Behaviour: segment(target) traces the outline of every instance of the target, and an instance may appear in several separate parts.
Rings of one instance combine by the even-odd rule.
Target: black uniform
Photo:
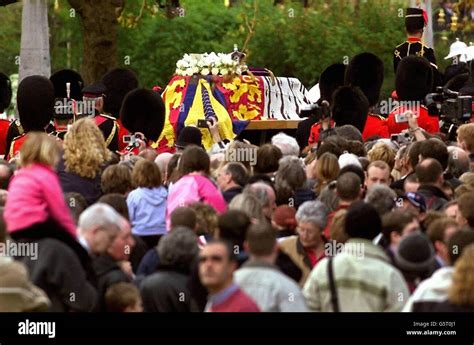
[[[414,55],[426,58],[430,62],[433,67],[437,68],[436,57],[433,49],[423,44],[420,39],[412,37],[408,37],[407,41],[401,44],[395,48],[394,53],[393,59],[394,67],[394,71],[396,72],[399,62],[405,57],[410,55]]]
[[[98,109],[94,109],[94,114],[86,114],[92,116],[94,121],[101,131],[103,135],[107,145],[108,149],[114,152],[119,150],[118,140],[119,134],[119,125],[114,117],[103,114],[102,115]],[[98,84],[93,84],[86,87],[82,90],[84,99],[93,99],[100,98],[104,97],[106,91],[106,87],[101,83],[96,83]]]

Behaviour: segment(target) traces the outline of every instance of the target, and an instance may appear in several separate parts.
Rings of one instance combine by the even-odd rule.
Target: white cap
[[[459,55],[461,55],[460,61],[465,63],[465,50],[467,47],[466,43],[463,42],[458,39],[460,38],[456,38],[456,43],[455,41],[452,45],[451,43],[450,50],[448,56],[445,57],[445,59],[449,59]]]
[[[468,61],[474,60],[474,44],[471,42],[469,47],[465,48],[464,52],[465,56],[465,62],[470,62]]]
[[[344,153],[339,157],[338,161],[340,169],[344,168],[346,166],[351,165],[355,165],[361,168],[362,168],[362,166],[357,156],[351,153]]]

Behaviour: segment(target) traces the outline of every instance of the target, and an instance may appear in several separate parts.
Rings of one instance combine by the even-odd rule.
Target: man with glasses
[[[260,310],[256,303],[235,284],[233,278],[233,274],[237,267],[237,263],[230,245],[223,241],[216,240],[209,243],[203,248],[199,256],[199,274],[202,284],[208,289],[209,293],[208,302],[205,309],[206,312],[259,312]]]

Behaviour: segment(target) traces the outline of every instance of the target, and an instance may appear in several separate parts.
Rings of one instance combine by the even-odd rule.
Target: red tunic
[[[8,130],[11,122],[5,119],[0,119],[0,155],[5,155],[6,153],[6,143]]]
[[[379,136],[382,138],[389,138],[389,132],[387,122],[382,116],[370,113],[369,113],[367,117],[366,123],[362,135],[364,141],[374,136]]]
[[[25,133],[13,139],[10,146],[10,150],[7,156],[7,159],[5,160],[9,160],[13,158],[19,153],[21,148],[27,137]]]
[[[408,129],[408,122],[400,123],[396,123],[395,119],[395,115],[402,114],[408,110],[413,111],[418,117],[418,125],[429,133],[434,134],[439,132],[439,121],[438,117],[433,117],[428,115],[428,110],[424,105],[419,106],[415,106],[409,107],[405,105],[401,105],[403,106],[396,107],[390,114],[387,120],[389,132],[391,134],[398,134],[404,130]]]
[[[318,142],[320,138],[321,123],[319,122],[318,122],[313,125],[312,125],[308,142],[308,145],[312,145],[313,144],[318,143]],[[335,122],[331,120],[331,127],[334,127]]]

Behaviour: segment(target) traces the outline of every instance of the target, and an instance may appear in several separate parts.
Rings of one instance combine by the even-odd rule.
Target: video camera
[[[299,115],[301,118],[310,117],[316,117],[316,120],[319,121],[323,119],[330,118],[332,117],[331,109],[329,103],[326,101],[322,101],[320,106],[317,103],[313,104],[309,104],[303,107],[302,107],[301,111]]]
[[[457,130],[459,125],[470,122],[472,115],[472,96],[463,96],[458,93],[442,87],[437,87],[435,93],[431,93],[426,96],[425,100],[429,116],[438,116],[442,123],[440,127],[440,131],[448,135],[448,140],[454,141],[456,139]]]
[[[441,120],[445,120],[450,122],[459,124],[471,121],[472,113],[472,96],[460,96],[459,93],[442,87],[437,87],[435,93],[431,93],[426,96],[425,100],[429,115],[432,116],[439,116]]]

